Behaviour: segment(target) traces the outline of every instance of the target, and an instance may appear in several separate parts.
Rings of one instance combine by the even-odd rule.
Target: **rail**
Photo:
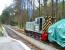
[[[8,28],[14,32],[21,37],[35,46],[41,50],[57,50],[59,49],[52,47],[54,46],[50,46],[46,44],[36,40],[25,35],[16,31],[15,30],[10,28],[11,27],[6,27]]]

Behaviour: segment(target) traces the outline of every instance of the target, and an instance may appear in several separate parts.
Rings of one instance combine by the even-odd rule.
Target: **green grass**
[[[2,34],[4,33],[0,32],[0,37],[4,35]]]
[[[1,25],[0,28],[0,36],[3,36],[2,30],[3,32]]]

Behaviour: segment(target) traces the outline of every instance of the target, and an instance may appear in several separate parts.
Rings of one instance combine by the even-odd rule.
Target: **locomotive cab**
[[[39,17],[35,19],[35,32],[39,32],[42,31],[42,25],[43,25],[45,21],[44,17]]]

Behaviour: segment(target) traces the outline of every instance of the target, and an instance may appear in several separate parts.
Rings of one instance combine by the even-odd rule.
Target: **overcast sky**
[[[2,12],[7,6],[9,6],[12,2],[13,0],[0,0],[0,16]]]

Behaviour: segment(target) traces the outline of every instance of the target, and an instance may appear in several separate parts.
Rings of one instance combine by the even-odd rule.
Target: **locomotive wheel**
[[[34,32],[33,35],[34,33],[34,37],[36,40],[40,40],[40,35],[37,34],[39,33]]]

